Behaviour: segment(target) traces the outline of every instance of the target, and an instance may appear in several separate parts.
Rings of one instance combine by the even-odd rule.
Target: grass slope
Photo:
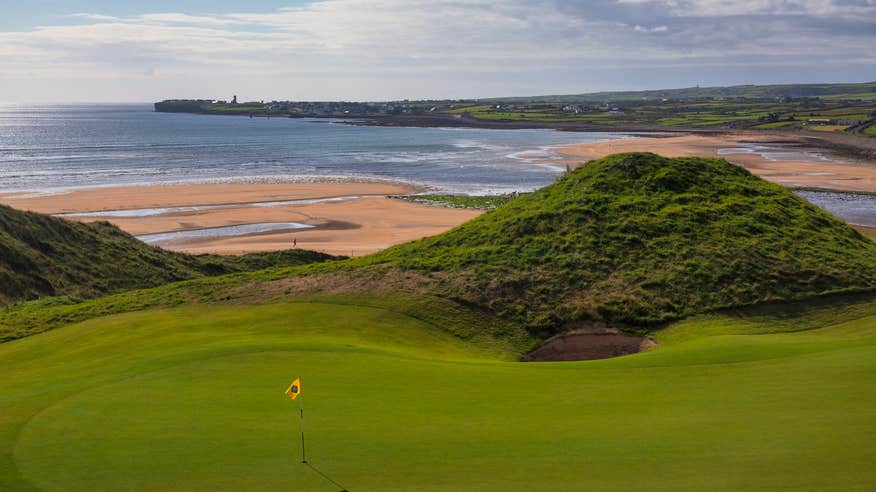
[[[666,158],[647,153],[620,154],[592,162],[560,179],[557,183],[518,198],[447,233],[405,244],[353,261],[350,265],[383,264],[440,278],[444,295],[491,309],[503,318],[521,321],[538,332],[557,332],[577,323],[601,320],[632,326],[649,326],[700,312],[776,300],[792,300],[845,291],[876,289],[876,244],[842,222],[784,188],[765,181],[724,160],[700,158]]]
[[[876,316],[873,303],[850,303],[848,320],[829,326],[833,307],[814,308],[796,319],[787,311],[780,332],[799,327],[822,329],[795,333],[771,333],[772,318],[761,313],[692,319],[669,328],[661,349],[616,359],[579,363],[521,364],[504,361],[513,354],[464,343],[432,325],[386,309],[314,302],[263,306],[191,307],[107,317],[0,345],[0,489],[10,491],[51,490],[332,490],[332,486],[298,461],[297,406],[281,394],[292,377],[303,376],[310,463],[351,490],[503,490],[671,490],[675,491],[772,490],[826,491],[871,490],[876,483],[873,412],[876,396]],[[724,326],[704,337],[670,336],[696,331],[697,322]]]
[[[86,224],[0,206],[0,305],[11,302],[47,296],[68,295],[76,297],[91,297],[130,289],[150,287],[186,279],[266,268],[272,266],[287,266],[327,260],[330,256],[313,252],[297,250],[232,257],[209,255],[194,256],[171,252],[147,245],[107,222]]]

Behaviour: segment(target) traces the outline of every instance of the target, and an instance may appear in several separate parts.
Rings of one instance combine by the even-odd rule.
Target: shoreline
[[[308,182],[283,181],[250,183],[246,182],[224,183],[195,182],[191,183],[162,183],[143,185],[104,185],[89,187],[69,187],[58,193],[42,190],[14,190],[0,191],[0,202],[17,208],[55,215],[79,213],[134,210],[170,207],[221,207],[248,206],[264,203],[305,200],[316,200],[355,196],[367,197],[394,194],[408,194],[426,191],[427,187],[393,181],[379,182],[369,180],[339,181],[320,180]],[[100,206],[88,205],[92,196],[101,196]]]
[[[273,185],[277,186],[290,185],[332,185],[337,184],[392,185],[411,188],[423,191],[432,190],[428,185],[391,178],[382,178],[370,176],[334,175],[256,175],[252,176],[237,176],[225,178],[209,178],[185,180],[153,181],[83,185],[35,187],[31,188],[12,188],[0,189],[0,198],[12,196],[23,197],[30,194],[35,198],[68,194],[75,192],[113,188],[143,189],[153,187],[220,186],[224,185],[233,186]]]

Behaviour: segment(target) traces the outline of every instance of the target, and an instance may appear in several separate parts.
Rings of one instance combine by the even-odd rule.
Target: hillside
[[[876,81],[865,83],[839,84],[798,84],[752,85],[705,87],[634,91],[613,91],[577,94],[495,98],[482,99],[479,101],[488,102],[500,101],[507,102],[609,102],[677,100],[712,99],[770,99],[847,96],[853,100],[857,94],[868,97],[876,91]]]
[[[724,160],[700,158],[664,158],[650,153],[616,155],[592,162],[539,191],[522,196],[445,234],[402,245],[357,261],[425,275],[440,294],[493,311],[499,316],[524,323],[529,329],[543,336],[592,321],[605,321],[633,327],[649,326],[703,311],[775,300],[801,299],[831,292],[876,290],[876,245],[842,222],[781,187],[765,181]]]
[[[114,226],[105,222],[87,224],[69,221],[41,214],[20,211],[0,205],[0,305],[15,301],[33,299],[46,296],[67,295],[75,297],[91,297],[130,289],[151,287],[171,282],[207,276],[260,269],[275,266],[288,266],[327,260],[332,257],[323,254],[299,250],[231,257],[210,255],[194,256],[171,252],[145,244]]]

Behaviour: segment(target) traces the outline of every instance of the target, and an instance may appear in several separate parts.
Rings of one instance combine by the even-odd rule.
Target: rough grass
[[[382,264],[424,272],[443,272],[445,294],[486,307],[506,318],[522,321],[536,331],[556,332],[578,322],[601,320],[636,326],[647,326],[714,309],[777,300],[792,300],[843,291],[870,290],[876,287],[876,245],[845,224],[778,185],[771,184],[724,160],[696,158],[669,159],[650,154],[625,154],[594,161],[545,188],[512,201],[445,234],[398,246],[354,261],[349,265]]]
[[[147,245],[107,222],[86,224],[0,206],[0,305],[41,297],[65,295],[80,298],[87,298],[131,289],[155,286],[171,282],[207,276],[262,269],[274,266],[288,266],[328,260],[331,256],[309,251],[295,250],[230,257],[211,255],[194,256],[171,252]]]
[[[0,346],[0,490],[277,490],[320,491],[333,489],[312,470],[298,462],[297,405],[282,394],[293,377],[302,377],[310,464],[351,490],[568,490],[685,491],[776,490],[825,491],[871,490],[876,484],[872,410],[876,404],[876,317],[853,317],[830,327],[831,306],[794,317],[788,310],[784,326],[773,331],[766,317],[737,315],[708,321],[710,327],[722,323],[723,330],[701,330],[690,320],[682,331],[711,335],[685,339],[666,337],[657,350],[617,359],[578,363],[521,364],[503,361],[514,354],[479,343],[465,343],[424,322],[391,311],[353,305],[308,303],[259,306],[189,307],[102,318]],[[795,323],[819,330],[777,334]]]

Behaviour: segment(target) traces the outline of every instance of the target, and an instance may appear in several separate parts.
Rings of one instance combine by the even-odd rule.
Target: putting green
[[[379,309],[321,304],[287,304],[254,307],[190,308],[138,313],[95,320],[0,346],[0,490],[267,490],[328,491],[337,489],[299,461],[297,405],[282,394],[293,377],[302,376],[310,464],[350,490],[871,490],[876,484],[876,393],[876,316],[817,330],[783,334],[714,336],[667,343],[657,350],[617,359],[576,363],[524,364],[498,360],[509,355],[466,344],[412,318]]]

